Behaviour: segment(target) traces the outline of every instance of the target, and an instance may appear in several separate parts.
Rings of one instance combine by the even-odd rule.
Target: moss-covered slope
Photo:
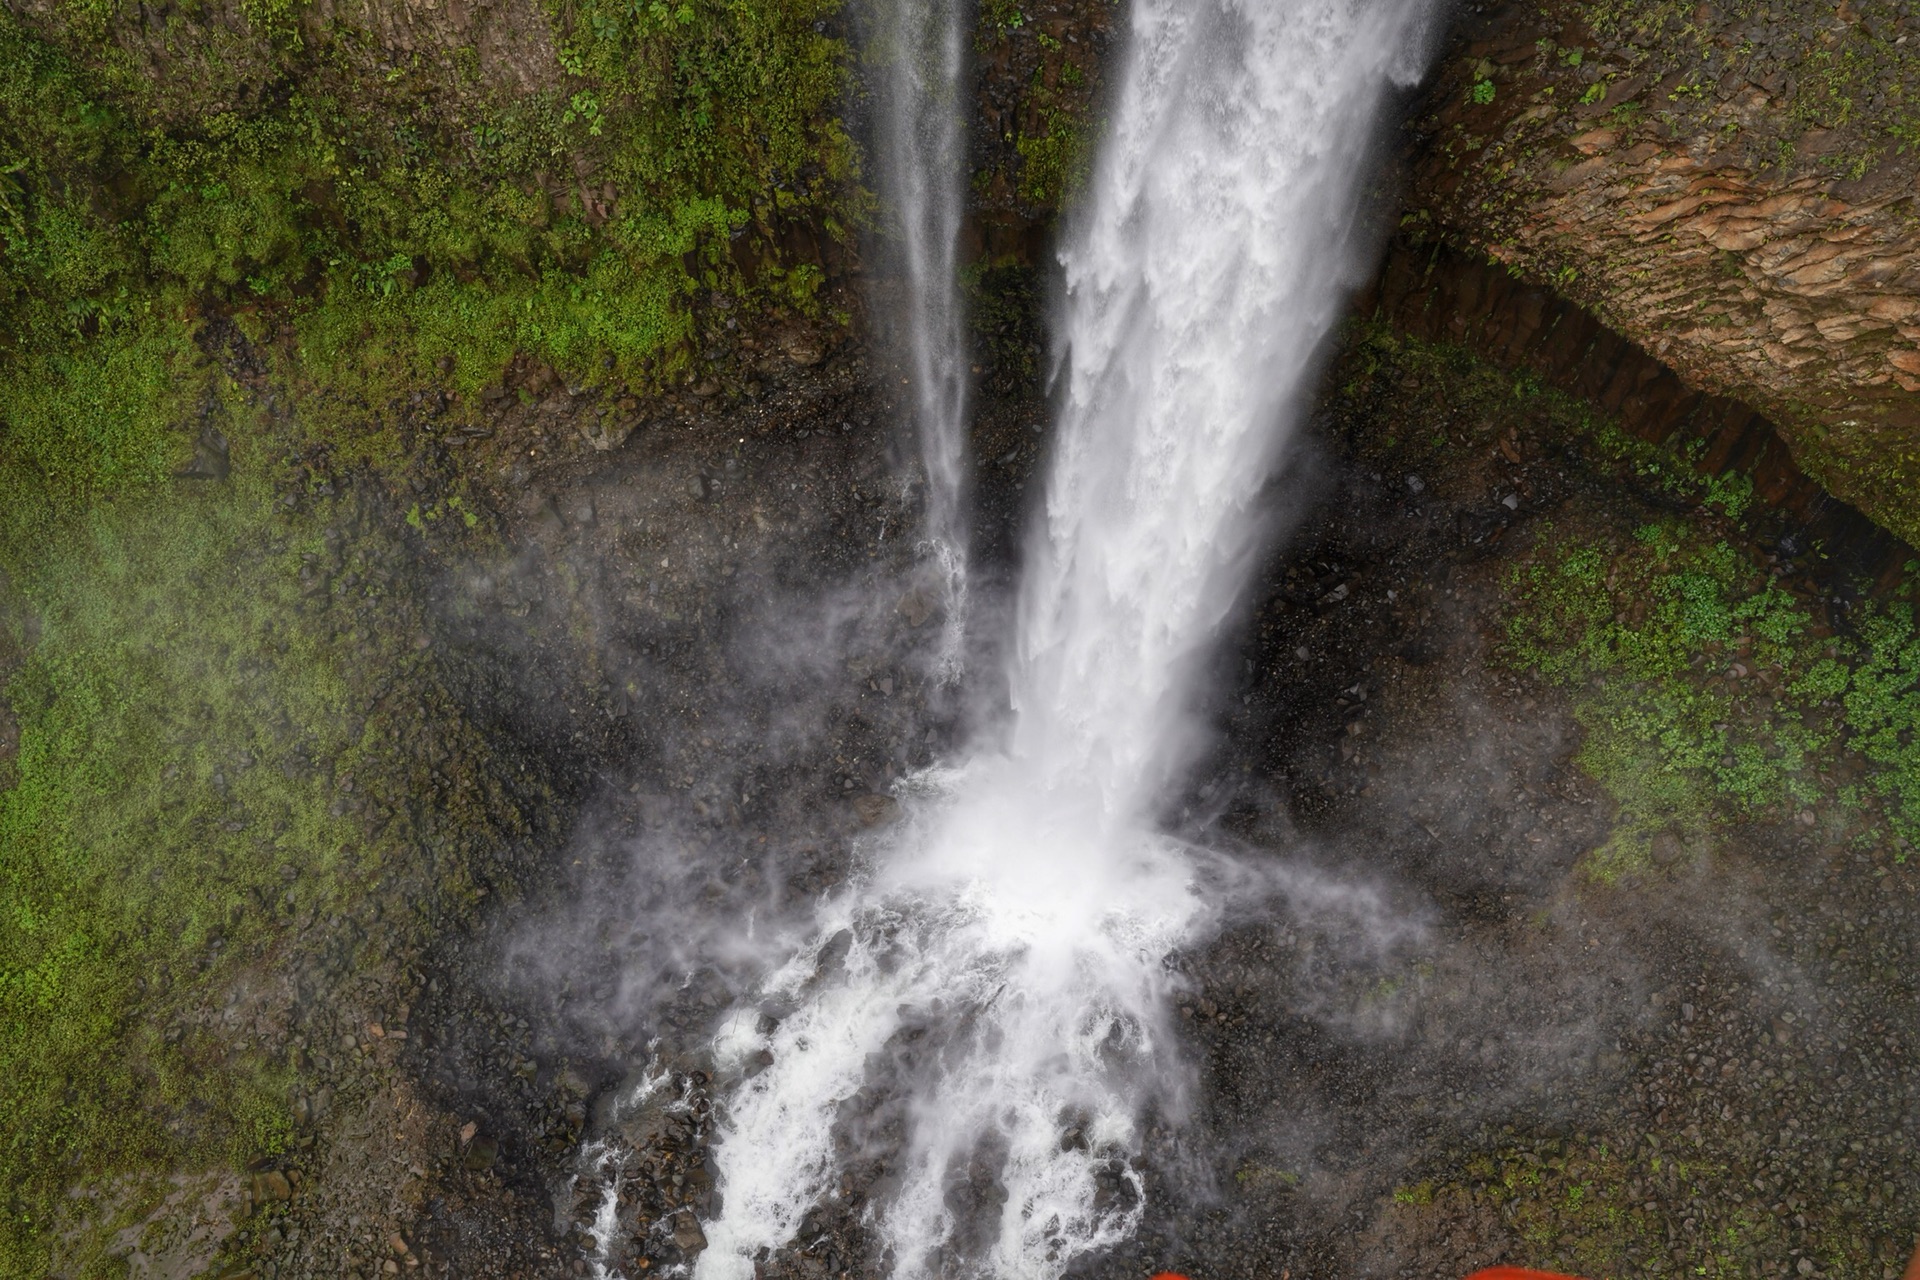
[[[0,12],[0,397],[0,462],[11,488],[44,489],[50,500],[156,479],[185,460],[178,425],[209,386],[193,340],[206,316],[228,316],[281,362],[281,374],[337,402],[329,431],[361,427],[402,390],[437,384],[467,398],[497,380],[517,350],[549,363],[571,383],[648,385],[683,368],[697,348],[704,303],[717,293],[802,309],[814,303],[826,244],[844,236],[855,199],[853,151],[839,122],[845,47],[830,32],[833,3],[790,2],[355,9],[297,5],[16,7]]]

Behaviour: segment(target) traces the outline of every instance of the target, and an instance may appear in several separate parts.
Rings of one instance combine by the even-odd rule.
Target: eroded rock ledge
[[[1920,530],[1911,495],[1920,474],[1920,195],[1911,137],[1920,99],[1920,19],[1904,6],[1881,2],[1661,5],[1632,0],[1598,6],[1557,0],[1505,6],[1464,22],[1433,86],[1414,163],[1412,221],[1466,251],[1505,263],[1528,282],[1552,286],[1667,364],[1688,387],[1746,402],[1776,423],[1796,462],[1823,485],[1910,541]]]
[[[1752,480],[1754,496],[1778,517],[1781,546],[1792,555],[1815,553],[1834,581],[1889,585],[1901,578],[1914,550],[1802,470],[1771,420],[1736,400],[1692,389],[1680,375],[1570,301],[1495,264],[1444,245],[1401,239],[1391,244],[1383,268],[1357,310],[1418,338],[1460,344],[1504,366],[1529,369],[1554,387],[1591,402],[1636,436],[1671,449],[1705,476],[1740,474]]]

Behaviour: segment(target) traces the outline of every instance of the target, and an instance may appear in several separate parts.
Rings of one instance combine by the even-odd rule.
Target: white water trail
[[[1063,255],[1068,379],[1044,509],[1029,550],[1010,679],[1013,712],[1000,743],[911,781],[900,824],[866,851],[860,876],[819,910],[813,942],[766,983],[766,1007],[783,1015],[769,1033],[757,1010],[742,1010],[718,1044],[722,1074],[771,1052],[771,1065],[734,1085],[719,1121],[722,1210],[695,1271],[700,1280],[746,1280],[756,1252],[791,1242],[810,1209],[831,1198],[846,1152],[887,1159],[893,1191],[868,1210],[896,1274],[1056,1278],[1075,1257],[1124,1239],[1139,1223],[1145,1187],[1130,1163],[1146,1104],[1177,1115],[1184,1076],[1167,1028],[1171,953],[1202,938],[1221,904],[1208,888],[1210,857],[1159,832],[1155,817],[1194,760],[1201,736],[1192,705],[1197,664],[1231,611],[1261,540],[1260,498],[1362,263],[1360,184],[1390,88],[1416,79],[1424,52],[1429,0],[1134,0],[1131,41],[1084,225]]]
[[[955,679],[962,669],[968,599],[968,542],[964,514],[967,477],[965,438],[970,393],[969,352],[957,272],[966,164],[964,80],[971,7],[960,0],[871,0],[874,31],[868,47],[882,65],[877,81],[879,188],[894,217],[899,269],[904,279],[904,348],[910,380],[910,410],[926,475],[925,548],[942,580],[944,623],[937,663],[942,678]]]

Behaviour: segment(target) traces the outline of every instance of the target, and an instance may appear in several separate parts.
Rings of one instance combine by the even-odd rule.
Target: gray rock
[[[253,1199],[257,1202],[285,1201],[292,1198],[292,1187],[285,1173],[277,1170],[270,1170],[255,1175],[252,1180],[251,1189]]]
[[[1680,860],[1684,852],[1684,848],[1678,836],[1671,829],[1654,834],[1651,843],[1651,855],[1654,862],[1661,867],[1671,866]]]
[[[674,1243],[682,1252],[690,1255],[705,1249],[707,1245],[707,1240],[698,1221],[691,1212],[683,1210],[676,1216],[672,1236]]]
[[[851,802],[855,813],[863,826],[871,827],[883,825],[894,820],[898,816],[900,805],[892,797],[876,794],[863,794],[853,798]]]
[[[611,414],[587,418],[580,428],[582,437],[597,451],[608,452],[619,448],[630,438],[639,425],[637,418],[626,414]]]
[[[202,428],[197,440],[194,456],[187,466],[177,473],[178,478],[190,480],[225,480],[231,472],[230,446],[222,433],[210,423]]]
[[[927,623],[935,611],[935,603],[928,592],[921,588],[916,587],[901,598],[897,610],[910,627],[917,629]]]

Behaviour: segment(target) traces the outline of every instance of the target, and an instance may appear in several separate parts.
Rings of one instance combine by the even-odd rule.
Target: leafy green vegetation
[[[694,0],[674,6],[564,0],[550,14],[556,57],[532,91],[480,88],[445,108],[400,100],[381,77],[356,67],[346,34],[304,26],[294,5],[247,11],[268,33],[200,32],[245,46],[230,77],[265,71],[272,85],[249,110],[219,104],[247,97],[244,83],[177,84],[205,68],[151,50],[147,67],[101,36],[141,48],[139,14],[85,10],[31,29],[18,15],[0,15],[0,302],[10,321],[0,341],[0,459],[8,484],[67,501],[163,475],[184,447],[173,428],[198,397],[194,338],[209,317],[230,316],[277,361],[281,377],[321,393],[308,417],[336,434],[365,424],[406,388],[441,384],[467,397],[498,380],[516,351],[550,364],[573,384],[649,384],[684,371],[698,338],[702,300],[719,291],[766,307],[813,308],[822,269],[781,247],[796,226],[843,238],[859,211],[852,146],[832,113],[842,91],[844,46],[822,30],[835,0]],[[408,89],[406,67],[385,76]]]
[[[1546,526],[1509,574],[1505,659],[1568,689],[1586,735],[1577,759],[1619,805],[1613,839],[1593,856],[1590,869],[1606,879],[1645,865],[1649,849],[1664,832],[1681,848],[1696,846],[1725,821],[1760,819],[1819,825],[1831,838],[1898,841],[1904,851],[1920,836],[1920,657],[1909,584],[1896,598],[1866,603],[1838,629],[1817,602],[1719,537],[1699,518],[1674,517],[1583,541]],[[1735,515],[1746,509],[1752,490],[1721,481],[1704,485],[1704,497]]]
[[[1568,689],[1586,734],[1577,759],[1619,805],[1612,841],[1592,858],[1590,870],[1606,878],[1645,864],[1653,838],[1666,831],[1683,844],[1700,840],[1722,818],[1788,819],[1832,800],[1858,810],[1858,788],[1841,795],[1833,772],[1849,724],[1837,697],[1849,683],[1848,669],[1836,657],[1851,650],[1814,617],[1808,605],[1725,543],[1702,535],[1682,520],[1647,523],[1619,541],[1567,545],[1551,527],[1538,532],[1535,549],[1509,572],[1506,659]],[[1920,830],[1920,808],[1908,809],[1898,788],[1881,787],[1892,802],[1889,815],[1903,833]]]
[[[1584,466],[1647,494],[1646,515],[1631,525],[1595,519],[1577,504],[1560,522],[1534,525],[1507,575],[1500,660],[1565,689],[1584,734],[1576,759],[1617,805],[1612,839],[1587,862],[1590,873],[1608,880],[1705,847],[1728,822],[1801,822],[1834,841],[1897,842],[1902,860],[1920,837],[1920,626],[1914,615],[1916,583],[1836,613],[1802,570],[1757,559],[1747,522],[1755,516],[1752,480],[1736,472],[1712,477],[1694,470],[1702,444],[1670,448],[1639,439],[1583,402],[1545,387],[1532,375],[1503,372],[1457,348],[1403,338],[1380,326],[1356,325],[1341,394],[1356,398],[1383,384],[1436,389],[1448,423],[1424,439],[1362,443],[1363,450],[1393,449],[1396,464],[1418,467],[1462,447],[1487,448],[1521,432],[1568,447]]]
[[[1079,38],[1060,39],[1054,24],[1029,23],[1015,0],[991,0],[982,5],[975,29],[975,49],[989,70],[990,117],[998,120],[999,136],[982,139],[985,149],[972,176],[976,208],[1029,221],[1055,215],[1079,195],[1089,177],[1101,121],[1096,105],[1105,15],[1089,12],[1090,24],[1081,28]],[[989,249],[998,256],[994,265],[1011,265],[1017,256]]]
[[[1023,200],[1040,207],[1059,208],[1076,196],[1087,178],[1092,156],[1095,123],[1088,108],[1086,77],[1075,64],[1062,62],[1055,71],[1054,82],[1049,84],[1045,67],[1036,70],[1028,95],[1029,113],[1039,121],[1038,130],[1021,133],[1014,144],[1021,159],[1019,194]]]
[[[1025,26],[1026,18],[1018,0],[983,0],[980,9],[980,23],[985,30],[1002,32],[1020,29]]]

